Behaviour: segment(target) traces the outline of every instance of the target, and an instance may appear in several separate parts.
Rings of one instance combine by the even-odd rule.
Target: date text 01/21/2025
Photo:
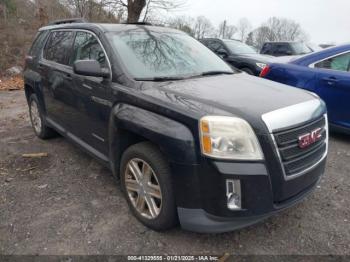
[[[178,256],[174,255],[170,256],[163,256],[159,255],[161,256],[129,256],[127,257],[128,261],[218,261],[220,257],[216,256],[207,255],[199,256]]]

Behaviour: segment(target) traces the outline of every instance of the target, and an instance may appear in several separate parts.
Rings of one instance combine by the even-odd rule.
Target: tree
[[[185,16],[179,16],[174,18],[173,18],[168,21],[167,25],[172,28],[180,30],[185,32],[192,36],[194,36],[194,29],[193,31],[194,23],[195,23],[193,18]]]
[[[145,22],[149,19],[151,13],[157,10],[169,11],[173,11],[181,7],[185,4],[185,0],[114,0],[117,8],[121,8],[125,9],[128,15],[127,20],[128,23],[133,23],[138,22],[141,20]]]
[[[193,30],[194,32],[194,37],[198,39],[204,38],[210,35],[214,30],[214,28],[210,20],[204,16],[201,16],[197,17]]]
[[[248,35],[247,40],[246,38],[246,43],[247,45],[254,46],[254,33],[252,32],[251,31]]]
[[[252,30],[252,26],[250,22],[247,18],[241,18],[238,23],[237,27],[238,35],[239,33],[239,38],[242,42],[246,42],[245,41],[248,35],[251,31]]]
[[[228,25],[230,26],[227,26],[225,35],[227,39],[232,39],[234,35],[235,35],[237,31],[237,27],[233,25]]]
[[[6,23],[7,23],[8,17],[16,12],[16,3],[12,0],[2,0],[0,3],[0,12],[2,15],[5,22]]]
[[[307,40],[307,36],[298,23],[290,19],[273,17],[266,22],[263,26],[270,29],[269,30],[268,37],[270,41],[303,41]]]
[[[253,44],[254,47],[260,49],[265,42],[274,41],[305,41],[309,40],[307,34],[303,31],[301,27],[298,23],[294,21],[289,19],[273,17],[269,19],[258,28],[251,32],[247,40],[248,41]]]
[[[219,38],[228,39],[232,39],[234,35],[237,31],[237,28],[235,26],[227,24],[226,20],[219,24],[218,34],[219,32]]]

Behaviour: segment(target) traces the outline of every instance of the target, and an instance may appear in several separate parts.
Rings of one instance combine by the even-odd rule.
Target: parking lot
[[[62,255],[107,254],[219,254],[227,253],[244,254],[319,254],[350,254],[350,136],[332,134],[330,141],[330,148],[326,174],[313,194],[295,207],[254,226],[236,232],[212,235],[187,232],[179,228],[161,233],[150,230],[142,225],[131,215],[118,185],[112,178],[110,172],[89,156],[72,145],[65,139],[61,137],[46,141],[42,141],[36,138],[30,126],[23,91],[0,92],[0,254],[58,254]],[[24,153],[48,153],[47,157],[37,158],[23,158]]]

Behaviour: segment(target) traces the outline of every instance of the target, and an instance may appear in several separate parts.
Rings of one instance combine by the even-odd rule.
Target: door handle
[[[65,76],[65,80],[66,79],[70,81],[73,79],[71,74],[67,73],[69,74],[65,74],[64,78]]]
[[[325,77],[321,79],[326,82],[328,82],[326,83],[330,86],[332,86],[336,85],[336,84],[339,80],[337,78],[333,77]]]

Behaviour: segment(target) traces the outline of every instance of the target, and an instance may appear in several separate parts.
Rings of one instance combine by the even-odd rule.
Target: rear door
[[[74,102],[70,90],[72,83],[72,78],[71,69],[68,64],[74,37],[74,31],[63,30],[61,31],[55,31],[51,32],[43,52],[43,57],[40,59],[38,67],[41,72],[44,96],[46,105],[47,115],[51,123],[55,123],[57,128],[69,129],[71,125],[70,121],[70,117],[72,113],[72,105]]]
[[[350,128],[350,111],[349,107],[350,99],[350,51],[321,61],[314,64],[314,67],[318,69],[318,83],[317,92],[327,105],[330,121],[331,123],[345,127]]]

